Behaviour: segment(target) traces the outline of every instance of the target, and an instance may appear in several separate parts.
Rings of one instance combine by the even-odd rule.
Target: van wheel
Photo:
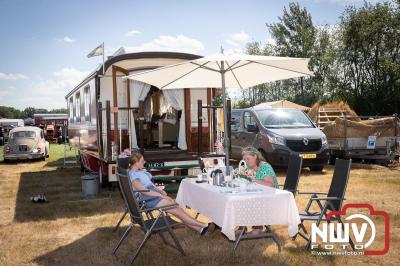
[[[322,172],[324,167],[325,166],[310,166],[310,170],[313,171]]]

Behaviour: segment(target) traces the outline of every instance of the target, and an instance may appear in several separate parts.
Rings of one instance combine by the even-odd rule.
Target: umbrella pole
[[[224,61],[221,61],[221,79],[223,98],[223,103],[224,123],[224,147],[225,157],[226,171],[227,175],[230,175],[229,166],[229,147],[228,130],[228,124],[229,124],[227,120],[228,116],[227,115],[227,106],[226,93],[225,82],[225,78]]]

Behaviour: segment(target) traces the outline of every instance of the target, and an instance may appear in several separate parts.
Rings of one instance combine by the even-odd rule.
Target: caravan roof
[[[123,61],[135,59],[171,59],[192,60],[197,59],[203,57],[198,55],[186,53],[174,52],[160,52],[156,51],[152,52],[143,52],[127,53],[129,49],[122,47],[115,52],[113,56],[108,57],[108,58],[104,63],[104,68],[107,73],[108,68],[114,64],[119,63]],[[65,96],[65,100],[66,99],[83,85],[96,76],[102,76],[102,66],[100,66],[97,68],[85,78],[73,89]],[[152,67],[156,68],[157,66]]]

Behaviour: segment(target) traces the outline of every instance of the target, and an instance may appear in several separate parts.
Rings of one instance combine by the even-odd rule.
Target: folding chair
[[[124,169],[128,169],[129,165],[129,158],[118,158],[117,161],[117,167],[120,168]],[[126,216],[128,213],[128,209],[126,205],[124,208],[124,212],[120,219],[119,220],[117,224],[113,230],[113,232],[116,232],[118,229],[123,220]],[[120,193],[121,192],[122,190],[120,189]],[[121,195],[122,197],[122,194]]]
[[[344,230],[344,225],[339,215],[332,216],[330,220],[326,220],[327,212],[330,211],[337,211],[341,210],[348,182],[351,164],[351,160],[336,159],[336,161],[333,176],[329,190],[327,193],[319,192],[300,192],[297,194],[306,194],[311,195],[304,212],[300,214],[301,223],[299,226],[299,235],[308,241],[306,249],[309,249],[311,245],[311,237],[308,236],[308,233],[304,225],[304,221],[314,221],[318,227],[322,221],[330,222],[335,221],[341,224]],[[320,210],[317,212],[311,212],[310,209],[314,202],[317,204]],[[349,241],[354,251],[354,245],[351,237]],[[318,197],[318,195],[326,195],[326,197]],[[293,239],[294,240],[296,238],[297,234]],[[336,231],[334,233],[336,237]]]
[[[266,231],[256,235],[253,235],[246,233],[246,226],[241,226],[239,233],[239,234],[236,238],[232,251],[232,257],[236,256],[235,255],[236,250],[241,240],[257,239],[262,238],[272,238],[272,240],[276,243],[278,247],[278,251],[281,252],[281,242],[276,234],[274,233],[269,225],[268,225],[262,227],[265,227]]]
[[[300,177],[302,168],[302,157],[299,156],[299,154],[293,154],[295,153],[291,154],[289,158],[288,167],[286,175],[286,178],[283,186],[283,190],[286,190],[292,192],[294,196],[296,195],[297,191],[297,189]]]
[[[136,197],[134,193],[150,192],[147,190],[134,190],[128,177],[126,169],[118,168],[117,175],[123,197],[129,213],[131,220],[130,224],[117,244],[112,253],[114,255],[131,230],[134,225],[138,225],[144,234],[144,238],[130,260],[129,265],[133,264],[133,263],[138,256],[145,244],[152,234],[159,234],[165,244],[177,249],[180,253],[184,255],[184,252],[173,230],[177,226],[182,224],[175,221],[169,216],[165,212],[170,209],[178,207],[178,204],[174,204],[151,208],[140,208]],[[159,213],[155,218],[147,216],[147,220],[143,218],[143,214],[148,213],[154,211],[158,211]],[[164,232],[168,232],[173,240],[175,245],[173,245],[167,242],[163,234]]]

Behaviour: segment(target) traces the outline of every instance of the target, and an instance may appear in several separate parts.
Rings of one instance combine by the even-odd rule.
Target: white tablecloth
[[[260,185],[256,185],[263,191],[256,192],[232,194],[222,193],[223,188],[210,185],[206,183],[196,183],[194,179],[182,179],[176,199],[176,201],[183,209],[187,206],[207,217],[213,222],[222,228],[222,233],[226,235],[230,240],[235,240],[235,227],[240,226],[273,225],[288,225],[288,233],[291,237],[297,234],[300,221],[298,210],[292,193],[287,191],[281,190]]]

